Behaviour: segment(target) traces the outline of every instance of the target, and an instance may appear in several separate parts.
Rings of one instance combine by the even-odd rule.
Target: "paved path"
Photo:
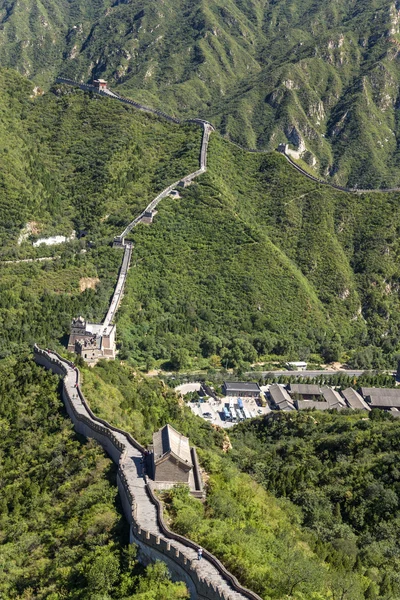
[[[165,537],[158,524],[156,508],[146,491],[146,483],[143,473],[142,461],[143,453],[129,439],[127,434],[110,428],[109,432],[121,443],[124,449],[121,456],[125,458],[120,460],[119,465],[125,476],[137,507],[136,522],[141,528],[161,537]],[[195,563],[197,571],[210,582],[225,592],[226,596],[233,600],[248,600],[252,598],[256,600],[262,600],[252,593],[248,594],[235,591],[231,584],[216,567],[203,555],[202,561],[197,561],[197,554],[196,550],[174,539],[170,541],[182,554]],[[77,413],[90,421],[93,425],[94,430],[98,422],[87,409],[77,388],[79,384],[79,370],[55,353],[49,350],[44,351],[35,346],[35,355],[40,354],[61,365],[66,373],[64,379],[64,385]],[[100,421],[103,427],[105,422]]]
[[[61,258],[61,256],[55,256],[53,257],[44,257],[36,258],[24,259],[10,260],[0,261],[0,264],[8,264],[29,263],[34,262],[53,261]]]
[[[107,329],[112,322],[115,316],[116,311],[117,311],[123,295],[123,292],[128,272],[131,258],[133,245],[128,241],[125,246],[124,254],[120,270],[118,279],[111,302],[105,319],[103,323],[104,329]]]
[[[203,132],[199,160],[199,169],[194,172],[187,175],[167,187],[150,202],[140,215],[131,221],[120,235],[116,239],[117,244],[124,248],[124,255],[117,283],[103,325],[105,331],[113,321],[122,298],[125,284],[131,260],[133,246],[131,242],[126,242],[125,238],[136,225],[142,221],[148,213],[153,211],[163,198],[167,197],[175,187],[177,187],[180,183],[189,184],[197,177],[206,171],[207,167],[207,153],[209,138],[213,128],[208,122],[198,121],[203,128]]]
[[[209,138],[212,131],[214,131],[214,127],[207,121],[199,119],[193,119],[188,121],[199,125],[203,128],[203,132],[199,160],[199,169],[185,176],[167,187],[151,201],[141,214],[131,221],[120,235],[115,240],[116,244],[124,248],[124,254],[116,286],[109,307],[106,317],[102,325],[105,331],[112,322],[121,301],[131,259],[133,246],[131,242],[125,242],[125,238],[135,226],[145,218],[146,214],[153,212],[161,200],[169,195],[174,188],[181,184],[188,185],[197,177],[206,171],[207,167],[207,154]],[[182,122],[158,110],[150,108],[123,97],[109,90],[101,91],[90,85],[77,82],[64,78],[57,78],[56,82],[79,87],[79,88],[129,104],[142,111],[152,113],[167,119],[175,123],[179,124]]]
[[[372,371],[360,370],[320,370],[290,371],[286,370],[280,371],[275,371],[271,370],[269,371],[256,371],[246,372],[246,375],[255,377],[259,376],[263,376],[270,375],[274,377],[284,376],[295,377],[309,377],[313,378],[323,376],[348,375],[354,377],[358,377],[362,375]],[[386,373],[392,375],[396,373],[388,370]]]
[[[128,224],[119,237],[123,243],[124,239],[135,226],[142,220],[146,213],[153,212],[161,200],[169,195],[173,189],[177,187],[182,182],[189,184],[197,177],[205,172],[207,168],[207,153],[210,134],[213,130],[212,126],[206,122],[201,122],[203,128],[203,132],[200,153],[200,161],[199,169],[192,173],[173,183],[166,188],[155,198],[151,201],[141,214]]]

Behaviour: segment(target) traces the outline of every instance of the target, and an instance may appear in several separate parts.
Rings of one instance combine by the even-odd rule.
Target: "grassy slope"
[[[205,334],[217,337],[215,353],[230,361],[235,355],[235,337],[252,342],[257,349],[294,356],[317,352],[333,358],[344,349],[370,344],[381,346],[388,359],[398,351],[398,244],[396,235],[399,195],[368,194],[360,196],[338,192],[311,182],[299,174],[278,155],[245,153],[214,135],[211,140],[208,172],[191,189],[184,191],[182,200],[169,200],[162,205],[152,228],[139,228],[135,234],[135,268],[131,270],[128,283],[129,294],[121,310],[119,324],[125,349],[138,358],[149,354],[166,360],[174,346],[186,346],[192,355],[200,354],[199,344]]]
[[[159,191],[171,181],[197,166],[200,132],[196,127],[178,127],[140,113],[119,103],[60,86],[55,87],[53,92],[33,100],[29,97],[33,85],[10,71],[2,71],[3,85],[9,91],[3,99],[4,125],[9,132],[1,137],[6,145],[2,167],[4,180],[2,199],[4,203],[4,219],[1,230],[2,240],[7,240],[33,218],[51,225],[54,232],[56,226],[62,227],[61,232],[70,232],[70,228],[88,229],[93,235],[107,214],[112,214],[112,225],[122,227]],[[13,184],[19,187],[12,197]]]

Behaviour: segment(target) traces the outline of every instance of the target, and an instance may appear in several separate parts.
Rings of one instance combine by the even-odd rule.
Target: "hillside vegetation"
[[[0,208],[2,216],[0,227],[0,261],[50,256],[58,259],[49,262],[0,264],[0,320],[2,324],[0,356],[34,343],[55,344],[68,332],[71,319],[81,313],[89,319],[101,320],[106,313],[121,260],[121,253],[110,248],[109,243],[147,203],[170,182],[197,168],[200,139],[200,128],[174,126],[115,102],[59,86],[43,96],[32,97],[33,84],[10,70],[0,70],[0,79],[4,91],[0,99],[1,120],[0,125]],[[32,242],[39,237],[57,234],[70,235],[73,229],[81,238],[59,246],[32,248]],[[81,290],[81,281],[84,277],[99,281],[94,289]],[[18,240],[25,231],[27,222],[32,226],[27,232],[27,240],[18,245]]]
[[[330,553],[335,564],[372,579],[364,598],[397,598],[400,594],[398,574],[399,566],[399,542],[398,527],[399,493],[398,450],[400,423],[385,411],[373,410],[366,420],[364,413],[356,415],[310,413],[278,414],[237,427],[232,435],[233,459],[244,471],[250,474],[267,490],[277,496],[289,499],[301,508],[303,525],[318,536],[319,540],[327,544],[324,552]]]
[[[50,599],[70,598],[76,600],[110,600],[115,599],[134,600],[175,600],[188,598],[187,588],[181,583],[172,583],[164,564],[156,564],[145,569],[137,563],[135,547],[128,546],[128,526],[122,516],[117,492],[115,467],[95,442],[86,442],[75,435],[59,396],[58,378],[50,375],[24,356],[0,361],[0,453],[1,457],[0,476],[2,490],[0,504],[0,596],[8,600]]]
[[[311,182],[295,171],[280,155],[245,153],[214,134],[211,138],[207,173],[179,198],[162,203],[152,228],[140,228],[134,233],[135,247],[134,267],[128,277],[128,293],[118,317],[124,352],[138,360],[152,358],[168,360],[174,347],[183,350],[173,355],[172,366],[188,366],[190,356],[204,356],[215,366],[243,367],[263,356],[277,355],[309,359],[314,353],[329,361],[347,357],[355,367],[376,368],[394,363],[399,349],[399,271],[398,266],[399,194],[345,194]]]
[[[88,81],[101,75],[126,94],[179,115],[204,116],[211,118],[225,135],[248,147],[275,148],[280,141],[287,141],[302,152],[303,158],[323,175],[343,184],[382,187],[400,185],[400,175],[398,151],[399,123],[397,118],[399,73],[397,58],[400,40],[399,6],[391,0],[319,1],[282,0],[271,4],[261,0],[195,0],[166,0],[161,4],[155,0],[134,0],[114,3],[104,0],[89,4],[75,0],[68,3],[5,0],[1,1],[0,57],[2,65],[17,69],[40,85],[47,88],[59,74]]]
[[[92,369],[83,369],[83,391],[97,414],[124,427],[144,443],[150,443],[152,431],[169,421],[197,446],[200,462],[206,473],[207,495],[205,503],[191,498],[185,488],[179,487],[162,495],[173,530],[191,538],[218,556],[240,581],[268,600],[360,600],[367,599],[392,600],[399,595],[397,555],[396,514],[398,506],[397,474],[394,454],[400,431],[400,422],[374,412],[367,421],[361,414],[318,415],[318,420],[308,414],[254,420],[229,432],[233,449],[228,451],[229,443],[226,433],[192,414],[188,407],[182,404],[171,389],[157,379],[137,376],[128,365],[102,362]],[[278,500],[273,494],[286,497]]]
[[[125,297],[117,317],[122,358],[128,358],[144,368],[160,364],[175,370],[193,365],[245,368],[255,361],[278,356],[295,359],[330,360],[347,359],[354,367],[377,368],[394,365],[399,351],[399,194],[346,194],[312,182],[297,172],[278,153],[246,153],[214,133],[209,146],[208,171],[178,198],[165,198],[151,227],[139,226],[132,235],[135,246]],[[97,321],[104,318],[121,260],[121,252],[110,247],[111,240],[164,186],[197,168],[200,143],[199,127],[172,125],[112,100],[58,85],[42,96],[32,97],[32,84],[11,71],[0,71],[7,92],[1,97],[3,120],[2,186],[0,196],[3,219],[0,224],[1,260],[52,257],[50,262],[0,264],[0,317],[3,323],[0,351],[3,356],[37,342],[44,345],[64,344],[71,319],[79,314]],[[73,229],[79,238],[59,246],[34,248],[31,243],[40,236],[55,234],[70,235]],[[29,223],[28,240],[17,243]]]

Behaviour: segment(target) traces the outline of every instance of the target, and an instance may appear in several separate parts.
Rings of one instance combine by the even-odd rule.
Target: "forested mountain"
[[[87,81],[94,76],[106,77],[112,86],[133,97],[178,114],[203,115],[212,119],[225,135],[246,146],[273,149],[282,141],[288,141],[302,152],[304,159],[326,177],[349,185],[384,187],[400,184],[400,168],[397,148],[400,131],[397,114],[400,75],[398,61],[400,15],[398,4],[389,0],[319,1],[282,0],[270,3],[263,0],[198,0],[191,2],[184,0],[135,0],[113,3],[108,0],[39,3],[33,0],[3,0],[1,4],[0,39],[0,64],[15,68],[45,88],[60,74]]]
[[[138,360],[169,358],[172,348],[186,349],[181,355],[181,366],[190,364],[190,357],[203,356],[216,366],[248,368],[261,355],[282,355],[309,359],[315,353],[328,361],[347,358],[356,366],[376,368],[395,364],[399,346],[399,236],[399,194],[348,194],[315,184],[297,172],[278,153],[262,155],[244,152],[213,134],[209,149],[209,170],[197,183],[182,193],[182,198],[161,204],[153,227],[135,230],[136,269],[130,271],[127,287],[129,291],[118,317],[124,352]]]
[[[340,192],[315,183],[298,173],[278,153],[246,153],[214,133],[210,142],[207,173],[177,198],[162,201],[152,227],[139,226],[132,236],[135,249],[124,301],[117,316],[121,356],[141,365],[164,364],[169,368],[188,366],[195,360],[209,366],[245,367],[258,358],[274,355],[317,360],[349,359],[355,367],[376,368],[395,365],[399,347],[399,194],[353,194]],[[195,125],[173,125],[112,100],[58,85],[45,95],[34,96],[33,84],[8,69],[0,72],[4,92],[0,98],[2,135],[0,204],[3,212],[0,227],[2,261],[50,256],[48,263],[0,263],[0,313],[3,325],[0,348],[2,356],[36,343],[59,345],[68,333],[71,319],[79,314],[98,321],[105,315],[121,258],[119,251],[110,247],[111,240],[168,183],[197,168],[201,132]],[[32,247],[32,243],[39,235],[70,234],[75,229],[79,238],[57,247]],[[17,244],[29,223],[28,240]]]
[[[2,217],[0,225],[0,317],[3,327],[0,336],[0,354],[4,356],[22,347],[31,347],[33,343],[55,343],[68,333],[71,318],[82,312],[87,318],[99,320],[105,316],[122,255],[110,247],[110,242],[159,190],[197,166],[200,130],[192,126],[177,127],[137,112],[118,103],[59,86],[45,96],[33,96],[33,84],[10,70],[1,70],[0,75],[3,92],[0,97],[0,208]],[[57,247],[32,247],[32,241],[47,234],[70,235],[73,229],[82,237]],[[54,257],[54,261],[30,263],[8,263],[2,261],[46,257]],[[27,241],[20,240],[26,234]]]
[[[100,363],[94,369],[82,368],[84,392],[96,414],[128,430],[146,445],[153,431],[166,422],[172,423],[197,446],[200,459],[207,474],[208,491],[205,503],[195,500],[181,487],[164,495],[171,525],[177,531],[192,538],[217,555],[238,578],[267,600],[337,600],[393,600],[399,596],[398,567],[398,476],[396,460],[400,423],[392,417],[318,414],[318,420],[309,414],[285,415],[242,425],[231,435],[232,450],[227,435],[192,414],[171,389],[156,378],[143,378],[127,365],[116,362]],[[22,354],[0,361],[1,495],[0,508],[0,592],[6,599],[23,600],[30,598],[71,598],[75,600],[177,600],[187,598],[185,585],[171,582],[164,566],[159,564],[144,569],[137,563],[134,546],[128,546],[128,527],[123,518],[116,487],[116,469],[95,443],[76,436],[59,397],[59,378],[44,371]]]

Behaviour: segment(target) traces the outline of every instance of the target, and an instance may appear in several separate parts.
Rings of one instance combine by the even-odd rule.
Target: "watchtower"
[[[289,148],[288,144],[282,143],[281,142],[278,146],[277,151],[284,154],[287,154],[288,148]]]
[[[100,91],[107,91],[107,81],[106,81],[102,79],[97,79],[93,81],[93,85]]]

